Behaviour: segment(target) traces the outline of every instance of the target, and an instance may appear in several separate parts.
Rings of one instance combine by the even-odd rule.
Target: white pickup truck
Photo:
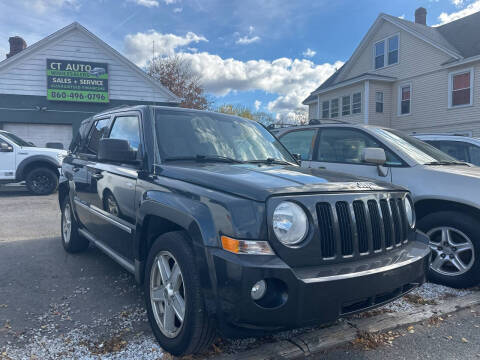
[[[28,188],[34,195],[45,195],[55,192],[58,186],[60,171],[64,157],[67,155],[67,151],[63,150],[36,147],[30,143],[9,132],[0,130],[0,184],[12,183],[25,181]]]

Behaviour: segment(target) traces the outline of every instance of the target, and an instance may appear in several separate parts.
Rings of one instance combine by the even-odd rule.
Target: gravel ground
[[[73,256],[65,254],[60,244],[59,231],[59,213],[55,195],[46,197],[34,197],[27,194],[21,189],[2,189],[0,193],[1,224],[0,229],[0,317],[0,360],[13,359],[40,360],[59,359],[170,359],[170,355],[164,354],[155,341],[148,324],[143,304],[143,294],[131,275],[95,248],[91,248],[85,253]],[[457,290],[433,284],[426,284],[419,289],[414,290],[408,297],[400,299],[384,307],[382,311],[406,311],[444,298],[469,295],[475,290]],[[289,338],[312,329],[307,328],[278,333],[267,337],[236,340],[218,340],[209,353],[194,358],[209,358],[218,352],[233,353],[253,348],[263,343]]]

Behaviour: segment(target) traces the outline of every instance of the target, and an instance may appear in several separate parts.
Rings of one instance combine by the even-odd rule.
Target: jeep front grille
[[[396,246],[400,246],[407,241],[409,229],[402,197],[391,197],[387,199],[356,199],[352,201],[344,201],[318,202],[316,206],[319,230],[321,256],[324,260],[338,258],[349,258],[386,251]]]

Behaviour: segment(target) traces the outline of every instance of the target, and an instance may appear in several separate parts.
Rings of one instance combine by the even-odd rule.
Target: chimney
[[[415,23],[423,25],[427,26],[426,25],[426,21],[427,11],[425,8],[421,7],[420,7],[416,9],[415,14]]]
[[[5,56],[8,58],[18,53],[23,50],[27,47],[27,45],[24,39],[19,36],[9,37],[10,49],[10,53]]]

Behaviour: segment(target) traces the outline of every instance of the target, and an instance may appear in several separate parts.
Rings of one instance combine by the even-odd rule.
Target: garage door
[[[72,126],[70,125],[37,124],[25,123],[3,123],[3,129],[13,133],[21,138],[34,144],[39,147],[45,147],[48,142],[58,142],[63,144],[65,150],[68,148],[72,139]]]

